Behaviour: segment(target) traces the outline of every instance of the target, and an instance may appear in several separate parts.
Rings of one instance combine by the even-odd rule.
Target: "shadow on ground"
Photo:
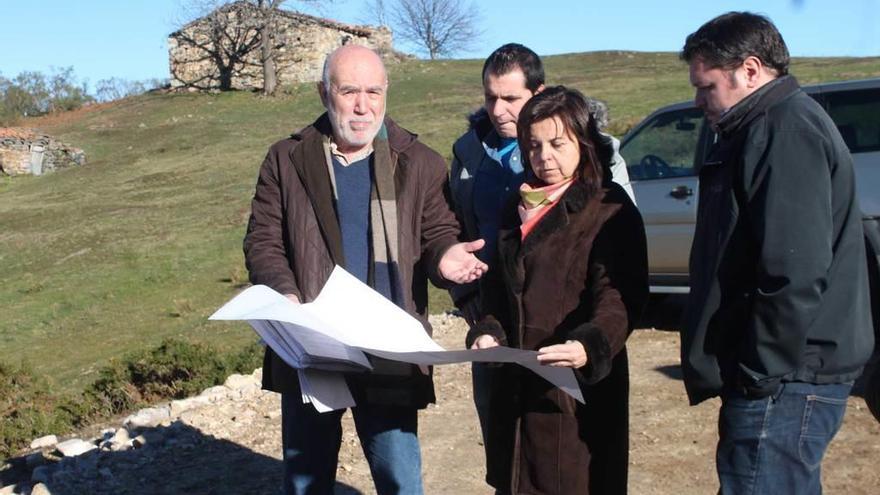
[[[637,328],[653,328],[658,330],[677,331],[681,328],[683,320],[684,311],[687,300],[687,295],[670,294],[668,295],[652,295],[649,299]]]
[[[682,370],[680,365],[665,365],[654,368],[656,369],[654,370],[663,374],[667,377],[671,379],[678,380],[682,380],[683,378]]]
[[[53,495],[108,494],[255,494],[276,495],[281,493],[282,464],[280,460],[256,452],[233,442],[215,438],[177,421],[168,427],[145,428],[133,433],[143,435],[148,443],[141,448],[115,452],[94,450],[80,456],[45,465],[48,470],[48,477],[45,483]],[[30,490],[32,469],[26,467],[24,457],[9,460],[10,468],[0,472],[0,486],[17,484],[16,493]],[[333,495],[361,495],[360,490],[338,482]]]

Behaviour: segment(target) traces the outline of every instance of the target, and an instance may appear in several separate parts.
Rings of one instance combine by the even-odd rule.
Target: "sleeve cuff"
[[[498,321],[493,318],[485,318],[477,323],[467,332],[465,343],[466,349],[470,349],[477,338],[482,335],[489,335],[495,337],[500,345],[506,345],[507,341],[504,330]]]
[[[611,370],[613,358],[609,343],[599,328],[591,323],[583,323],[568,333],[567,339],[580,342],[584,347],[587,353],[588,359],[587,365],[575,371],[578,379],[588,385],[594,384],[608,376]]]

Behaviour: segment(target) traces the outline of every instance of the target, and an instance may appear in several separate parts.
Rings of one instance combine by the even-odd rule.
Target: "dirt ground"
[[[633,494],[671,494],[680,495],[716,493],[717,481],[714,469],[714,450],[717,437],[716,422],[719,403],[716,399],[693,407],[688,405],[683,385],[680,379],[678,332],[643,329],[635,332],[628,342],[631,382],[629,491]],[[483,482],[484,464],[476,417],[471,401],[468,366],[456,365],[436,368],[438,405],[428,409],[421,417],[420,428],[423,450],[426,494],[491,494]],[[870,414],[861,398],[854,397],[850,399],[844,424],[831,446],[823,464],[823,482],[826,494],[880,494],[880,426]],[[365,493],[373,493],[369,481],[354,470],[340,473],[340,480],[357,487]],[[449,327],[440,327],[435,338],[447,348],[460,344],[461,334]]]
[[[139,494],[150,493],[177,494],[277,494],[281,476],[280,417],[278,395],[266,392],[255,399],[225,402],[185,413],[169,425],[142,432],[148,438],[146,448],[73,459],[69,470],[57,476],[48,484],[52,494]],[[677,331],[644,329],[636,331],[629,340],[631,387],[631,418],[629,488],[631,494],[709,494],[717,491],[714,463],[718,401],[709,401],[696,407],[688,406],[680,376]],[[484,456],[472,401],[469,364],[435,367],[435,380],[438,403],[421,412],[419,428],[423,455],[423,475],[426,494],[492,494],[484,481]],[[825,493],[853,495],[880,493],[880,426],[870,414],[861,398],[852,397],[843,426],[825,458],[823,474]],[[337,477],[336,495],[375,494],[350,416],[346,413]],[[461,348],[465,328],[463,320],[452,317],[433,317],[436,341],[448,349]],[[661,315],[655,325],[665,329],[670,326]]]

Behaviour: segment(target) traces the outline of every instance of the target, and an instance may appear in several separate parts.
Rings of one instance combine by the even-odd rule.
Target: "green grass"
[[[157,345],[167,337],[178,337],[232,351],[254,340],[254,333],[242,324],[207,323],[206,317],[235,293],[246,280],[241,244],[257,169],[269,144],[312,121],[322,110],[312,84],[289,88],[281,98],[266,99],[250,93],[147,95],[57,118],[27,122],[87,151],[88,165],[40,177],[0,178],[0,309],[0,362],[28,362],[34,371],[61,391],[80,391],[112,357]],[[568,84],[609,102],[614,133],[621,134],[658,106],[692,97],[685,66],[671,53],[600,52],[547,57],[548,84]],[[390,66],[389,114],[449,159],[453,140],[466,129],[465,116],[481,105],[480,60],[463,61],[416,61]],[[804,83],[879,76],[879,58],[797,59],[792,70]],[[431,311],[445,310],[451,305],[443,291],[431,291]]]

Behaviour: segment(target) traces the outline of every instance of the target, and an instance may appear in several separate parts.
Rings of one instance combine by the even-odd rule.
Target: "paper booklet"
[[[312,403],[317,410],[322,412],[355,406],[342,371],[368,371],[371,367],[366,354],[422,366],[447,364],[471,361],[517,363],[531,370],[579,401],[584,402],[572,369],[541,365],[537,360],[537,352],[500,346],[487,349],[447,351],[430,338],[419,321],[337,265],[316,300],[310,303],[296,304],[267,286],[253,286],[241,292],[211,316],[211,320],[246,320],[267,345],[283,360],[298,371],[304,402]]]

